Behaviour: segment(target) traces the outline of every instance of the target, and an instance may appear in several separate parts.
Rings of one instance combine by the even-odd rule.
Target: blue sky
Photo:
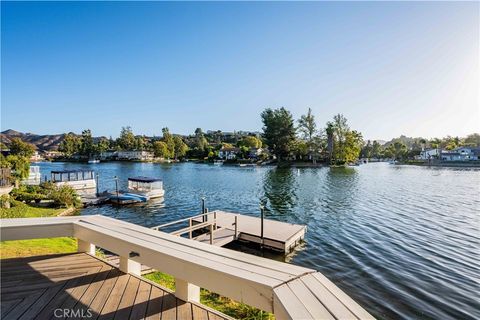
[[[311,107],[321,127],[337,113],[344,113],[351,125],[369,139],[388,139],[402,134],[427,137],[466,134],[480,130],[479,99],[479,3],[413,2],[258,3],[246,2],[241,3],[91,2],[46,3],[2,2],[1,77],[1,128],[42,134],[75,131],[90,127],[95,135],[117,136],[122,126],[130,125],[136,133],[160,135],[162,127],[167,126],[175,133],[191,133],[197,128],[225,130],[260,130],[262,125],[259,115],[264,108],[285,106],[297,118]]]

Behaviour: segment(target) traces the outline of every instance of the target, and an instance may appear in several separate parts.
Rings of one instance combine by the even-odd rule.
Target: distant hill
[[[23,133],[10,129],[4,131],[0,133],[0,138],[2,143],[8,145],[13,138],[20,138],[24,141],[29,143],[35,146],[39,150],[43,151],[47,151],[58,150],[59,145],[63,139],[64,134],[44,135],[39,135],[31,133]]]

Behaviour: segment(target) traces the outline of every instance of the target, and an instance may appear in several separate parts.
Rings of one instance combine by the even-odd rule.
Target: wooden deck
[[[238,240],[260,244],[262,243],[261,232],[261,219],[257,217],[216,210],[209,213],[208,219],[212,219],[216,216],[216,225],[221,231],[218,237],[214,234],[214,244],[221,246],[235,240],[234,227],[236,216],[238,225]],[[267,247],[287,253],[291,251],[300,241],[304,239],[306,231],[306,226],[267,219],[264,219],[264,232],[263,245]],[[209,235],[205,234],[196,238],[196,240],[209,244]],[[193,219],[194,223],[202,223],[202,217]]]
[[[53,319],[65,310],[72,310],[79,314],[70,314],[66,317],[62,314],[61,318],[79,318],[82,314],[85,318],[92,319],[201,319],[212,320],[231,319],[227,316],[197,304],[185,302],[177,298],[169,291],[147,280],[125,273],[102,261],[85,253],[72,254],[32,257],[1,260],[1,319]],[[87,309],[91,312],[90,318]]]

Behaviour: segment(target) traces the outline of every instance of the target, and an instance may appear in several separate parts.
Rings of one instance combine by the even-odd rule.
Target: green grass
[[[77,252],[77,243],[74,238],[64,237],[62,238],[54,238],[38,239],[24,240],[6,241],[0,242],[0,259],[41,255]],[[51,217],[56,216],[66,209],[35,207],[13,200],[11,202],[12,208],[0,208],[0,218],[21,218],[44,217]]]
[[[200,302],[205,305],[211,308],[237,319],[254,320],[269,320],[274,319],[273,314],[251,307],[247,305],[219,295],[202,288],[200,294]],[[173,276],[160,272],[155,272],[144,275],[144,277],[165,287],[173,291],[175,290],[175,282]]]
[[[49,217],[56,216],[66,209],[62,208],[52,208],[36,207],[28,205],[19,201],[11,200],[11,208],[0,208],[0,218],[4,219],[5,218],[19,218],[42,217]]]
[[[26,257],[31,256],[52,254],[76,252],[77,248],[77,244],[76,239],[66,237],[62,238],[54,238],[38,239],[24,240],[6,241],[0,242],[1,259],[4,259],[18,257]]]

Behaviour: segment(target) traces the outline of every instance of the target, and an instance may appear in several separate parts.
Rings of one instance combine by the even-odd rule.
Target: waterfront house
[[[111,150],[107,151],[101,152],[99,156],[100,160],[115,160],[117,157],[117,151]]]
[[[34,154],[30,157],[30,161],[35,162],[37,162],[43,160],[43,158],[39,152],[38,151],[34,151]]]
[[[267,151],[262,148],[250,148],[249,151],[249,158],[253,159],[257,159],[261,154],[265,153],[265,151]]]
[[[440,150],[436,148],[434,149],[426,149],[421,151],[419,157],[420,160],[428,160],[435,159],[439,158],[440,152]]]
[[[441,154],[441,160],[444,161],[468,161],[479,160],[480,152],[480,148],[459,147],[449,151],[442,151]]]
[[[46,158],[54,159],[57,158],[62,157],[62,153],[58,151],[54,150],[50,150],[52,151],[44,151],[43,155],[45,159]]]
[[[233,160],[237,158],[241,151],[241,149],[236,147],[222,147],[219,151],[219,158],[226,160]]]
[[[154,159],[154,155],[152,152],[141,150],[133,150],[129,151],[118,151],[117,154],[117,159],[120,160],[124,160],[143,161],[151,161]]]

